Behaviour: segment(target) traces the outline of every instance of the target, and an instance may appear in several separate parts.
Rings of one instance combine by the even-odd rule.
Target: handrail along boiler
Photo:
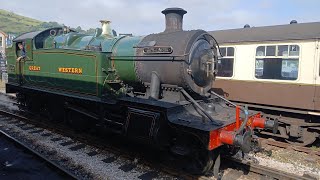
[[[8,49],[8,59],[9,81],[6,85],[6,93],[16,93],[21,103],[26,105],[32,111],[41,113],[46,112],[51,120],[59,120],[63,119],[75,128],[83,130],[90,129],[108,130],[120,134],[137,141],[149,144],[182,156],[191,157],[187,166],[195,173],[206,173],[218,167],[219,163],[215,163],[219,158],[220,153],[229,153],[235,149],[241,148],[244,152],[250,151],[253,128],[275,128],[276,122],[262,119],[259,113],[247,110],[246,108],[234,107],[232,103],[210,91],[216,75],[217,49],[218,45],[213,37],[205,31],[201,30],[182,31],[183,15],[188,12],[180,8],[168,8],[162,11],[166,19],[166,28],[164,32],[142,36],[123,35],[118,37],[110,27],[110,21],[102,21],[102,29],[97,29],[94,35],[81,34],[65,28],[52,28],[44,31],[27,33],[15,38],[13,47]],[[25,42],[28,58],[22,61],[16,62],[17,46],[18,42]],[[227,151],[220,151],[225,147]]]

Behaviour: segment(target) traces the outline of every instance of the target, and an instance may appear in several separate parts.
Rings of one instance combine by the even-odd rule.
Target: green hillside
[[[36,30],[40,27],[39,26],[44,22],[30,18],[15,14],[15,13],[3,10],[0,9],[0,30],[4,31],[4,32],[8,33],[21,34],[19,33],[35,30]]]
[[[45,22],[34,19],[16,14],[15,13],[0,9],[0,30],[8,34],[10,33],[13,34],[18,35],[22,33],[27,32],[42,30],[55,27],[63,26],[64,25],[53,21],[54,22]],[[80,26],[76,27],[78,28],[72,28],[75,30],[82,33],[92,34],[95,32],[95,28],[91,28],[86,31],[87,30],[82,30]]]

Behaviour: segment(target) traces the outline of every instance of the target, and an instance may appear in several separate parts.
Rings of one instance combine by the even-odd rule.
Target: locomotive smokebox
[[[184,14],[185,14],[188,12],[181,8],[167,8],[161,12],[165,15],[166,21],[166,27],[164,32],[171,32],[178,31],[182,31],[183,19]]]
[[[150,84],[150,89],[153,93],[151,97],[155,99],[162,99],[163,93],[171,91],[172,84],[175,87],[181,87],[187,90],[202,96],[208,96],[208,90],[211,89],[214,79],[214,63],[217,59],[217,51],[214,39],[206,31],[200,30],[183,31],[182,27],[183,23],[183,15],[188,12],[181,8],[168,8],[162,11],[166,19],[166,27],[165,31],[160,33],[147,35],[138,43],[136,50],[136,58],[134,62],[135,72],[137,78],[141,83]],[[164,91],[160,90],[156,90],[159,87],[165,90]]]

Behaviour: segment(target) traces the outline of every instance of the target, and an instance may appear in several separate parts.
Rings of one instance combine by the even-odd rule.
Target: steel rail
[[[42,160],[49,164],[49,166],[54,168],[60,172],[58,173],[62,173],[72,178],[73,179],[77,179],[79,178],[72,173],[63,167],[60,166],[56,163],[46,157],[38,152],[29,147],[22,142],[11,136],[5,132],[1,130],[0,131],[0,135],[1,135],[8,139],[12,142],[13,142],[17,145],[25,149],[38,157]]]
[[[276,179],[285,180],[297,179],[306,180],[312,180],[315,178],[301,176],[294,174],[282,171],[272,168],[260,165],[242,161],[234,158],[225,158],[225,159],[233,162],[233,165],[243,168],[244,168],[250,172],[251,172],[269,177]]]
[[[281,148],[286,149],[290,149],[298,152],[302,152],[307,154],[319,156],[318,158],[320,158],[320,150],[314,150],[308,147],[305,147],[293,145],[288,143],[274,140],[275,139],[270,140],[265,138],[259,137],[259,140],[263,146],[266,145]]]

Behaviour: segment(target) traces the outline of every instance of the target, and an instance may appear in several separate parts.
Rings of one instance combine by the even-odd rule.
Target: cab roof
[[[23,41],[27,39],[33,39],[38,35],[44,32],[51,31],[49,30],[56,29],[62,29],[62,27],[52,27],[54,28],[50,28],[40,31],[29,32],[22,34],[14,39],[13,38],[13,42],[18,42]],[[74,30],[70,29],[70,32],[75,32]]]
[[[17,42],[26,40],[27,39],[33,39],[34,37],[44,31],[33,31],[35,32],[30,32],[22,34],[14,39],[13,38],[13,42]]]

